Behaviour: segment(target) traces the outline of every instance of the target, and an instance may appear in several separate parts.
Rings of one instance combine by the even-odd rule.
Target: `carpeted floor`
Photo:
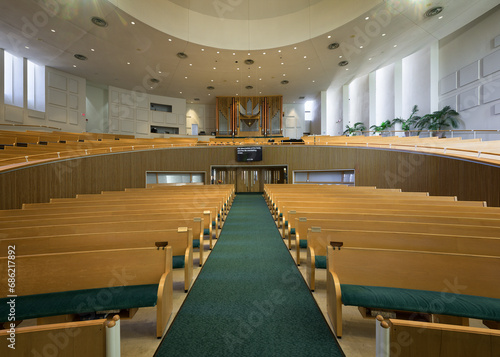
[[[326,356],[340,356],[344,355],[289,253],[282,241],[262,195],[237,195],[218,241],[170,328],[154,356]]]

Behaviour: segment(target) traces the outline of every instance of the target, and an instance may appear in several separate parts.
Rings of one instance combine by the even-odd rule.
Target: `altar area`
[[[235,97],[216,97],[216,136],[221,138],[228,137],[243,137],[270,138],[283,136],[283,96],[254,96],[250,97],[240,96]]]

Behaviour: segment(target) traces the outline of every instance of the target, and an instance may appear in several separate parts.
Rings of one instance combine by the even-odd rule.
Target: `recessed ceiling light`
[[[190,63],[189,66],[192,66],[192,63]]]
[[[172,39],[170,38],[167,40],[170,42],[172,42]]]
[[[261,79],[263,78],[259,78],[259,81],[263,80]]]
[[[236,80],[237,84],[239,81],[240,80]]]
[[[330,35],[328,35],[327,38],[329,39],[333,36]]]
[[[315,80],[312,80],[313,83],[315,83]]]
[[[338,65],[342,67],[342,66],[346,66],[350,63],[349,62],[344,60],[344,61],[339,62]]]
[[[214,70],[216,70],[216,67],[213,67]]]
[[[185,53],[183,52],[179,52],[175,55],[178,55],[176,56],[182,59],[185,59],[189,56]]]
[[[94,52],[96,50],[92,48],[91,47],[91,51]]]
[[[252,55],[250,54],[252,53],[248,53],[248,56]]]
[[[130,23],[133,25],[135,25],[135,22],[133,21]]]
[[[233,57],[235,55],[234,51],[233,53]]]
[[[282,63],[281,61],[281,65],[284,65],[283,61]]]
[[[75,54],[74,57],[79,60],[84,61],[88,59],[85,55],[79,54]]]
[[[369,19],[368,15],[366,18],[365,16],[365,20],[368,20]]]
[[[29,49],[29,46],[25,46],[26,49]]]
[[[346,68],[346,71],[350,70],[348,69],[350,68]]]
[[[306,57],[308,56],[304,56],[304,59],[308,58]]]
[[[212,82],[214,82],[213,78],[211,81]]]
[[[163,71],[158,71],[159,74],[163,73],[161,72]]]
[[[128,62],[127,61],[127,65],[130,65],[132,63]]]
[[[344,56],[340,55],[339,58],[342,58]]]
[[[178,92],[181,94],[182,94],[182,91]]]
[[[309,70],[312,68],[308,67],[308,71]]]
[[[55,33],[56,31],[53,29],[51,29],[51,32]]]
[[[215,52],[218,54],[221,52],[219,51]]]
[[[371,58],[367,59],[370,61],[373,59]]]
[[[237,96],[240,94],[236,93],[236,97]]]
[[[443,17],[444,16],[439,16],[438,19],[442,19]]]
[[[209,92],[208,96],[212,95],[210,94]]]
[[[281,53],[281,50],[278,50],[279,53]]]
[[[336,49],[340,46],[339,43],[335,42],[333,43],[332,43],[328,45],[328,49],[332,50]]]
[[[384,34],[383,32],[382,37],[386,36],[385,32]]]
[[[262,94],[261,90],[259,93],[260,94]]]
[[[438,7],[434,7],[426,11],[424,14],[425,17],[431,17],[435,16],[439,14],[443,11],[444,8],[440,6],[436,6]]]
[[[298,49],[296,48],[298,47],[294,47],[294,50]]]
[[[91,22],[95,25],[101,27],[107,27],[108,25],[108,23],[102,18],[95,16],[91,18]]]
[[[266,52],[263,52],[263,55],[266,55]]]
[[[258,68],[261,69],[263,67],[259,66]]]
[[[364,47],[362,46],[358,47],[361,49]]]
[[[397,46],[397,44],[392,47],[396,48]]]
[[[185,79],[188,79],[187,75],[186,77],[185,75]]]
[[[237,69],[238,70],[240,70],[239,66]]]
[[[251,78],[250,74],[249,76],[248,74],[248,78]]]
[[[72,66],[76,68],[76,65],[74,65]]]
[[[204,48],[202,48],[201,51],[204,51]]]

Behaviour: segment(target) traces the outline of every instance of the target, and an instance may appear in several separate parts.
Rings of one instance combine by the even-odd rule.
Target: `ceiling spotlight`
[[[248,59],[244,61],[245,64],[250,65],[254,64],[254,60],[250,59]]]
[[[284,85],[289,84],[289,81],[287,80],[282,80],[280,83]]]
[[[107,27],[108,25],[107,21],[99,17],[95,16],[91,18],[91,22],[95,25],[101,27]]]
[[[330,44],[329,43],[328,48],[329,50],[333,50],[339,48],[340,45],[338,45],[340,44],[335,42]]]
[[[249,85],[245,87],[246,89],[250,90],[254,88],[253,86]]]
[[[130,23],[133,25],[135,25],[135,22],[133,21]]]
[[[431,17],[435,16],[439,14],[443,11],[444,8],[440,6],[436,6],[428,10],[424,13],[424,17]]]
[[[88,59],[87,57],[81,54],[75,54],[74,57],[79,60],[84,61]]]
[[[338,65],[342,67],[345,66],[346,66],[350,63],[349,62],[345,60],[338,63]]]
[[[183,52],[178,52],[177,54],[177,58],[178,57],[182,59],[186,59],[188,57],[187,54],[186,54]]]
[[[207,89],[209,90],[213,90],[216,88],[212,86],[207,86]]]

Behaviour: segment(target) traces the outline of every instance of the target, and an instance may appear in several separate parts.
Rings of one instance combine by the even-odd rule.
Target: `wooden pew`
[[[120,248],[121,241],[120,238],[121,233],[131,232],[135,232],[136,240],[145,244],[149,244],[153,243],[151,240],[144,242],[141,237],[141,233],[147,238],[146,231],[159,231],[164,235],[164,240],[168,241],[172,251],[174,259],[174,267],[182,267],[184,270],[184,285],[186,293],[191,286],[193,273],[193,237],[192,228],[183,227],[179,228],[178,222],[150,221],[135,221],[130,222],[108,222],[89,224],[74,224],[54,226],[29,227],[9,228],[1,230],[0,237],[0,245],[15,245],[18,239],[45,237],[65,236],[65,237],[79,234],[81,239],[87,240],[88,234],[93,233],[105,233],[109,234],[117,233],[118,239],[108,241],[112,248]],[[135,247],[138,243],[128,243]],[[179,230],[180,235],[172,234]],[[72,243],[77,247],[78,243]],[[194,222],[195,225],[200,223]]]
[[[155,247],[124,249],[101,250],[33,255],[15,255],[15,305],[15,320],[21,320],[46,316],[86,313],[108,310],[121,310],[156,305],[157,328],[156,335],[161,338],[172,311],[173,288],[172,273],[172,247],[161,249]],[[0,293],[0,322],[8,322],[9,304],[11,291],[7,292],[8,282],[8,258],[0,258],[0,282],[2,287]],[[30,308],[29,301],[37,302]]]
[[[343,247],[339,251],[330,246],[327,249],[327,311],[337,336],[342,337],[342,305],[353,305],[371,309],[375,309],[456,316],[496,321],[500,320],[500,286],[497,282],[500,269],[500,257],[401,250]],[[469,312],[462,310],[465,305]],[[366,296],[360,293],[367,291]]]
[[[394,232],[407,232],[437,234],[454,235],[478,237],[488,237],[495,238],[500,237],[500,227],[495,227],[468,225],[464,224],[460,225],[456,224],[447,224],[431,222],[426,222],[424,215],[419,222],[390,221],[386,221],[382,219],[378,221],[368,220],[320,219],[302,220],[296,217],[296,255],[297,263],[300,264],[300,239],[307,239],[307,233],[309,228],[316,227],[321,227],[321,229],[356,230],[371,231]]]
[[[453,224],[453,223],[464,224],[470,224],[484,226],[500,226],[500,212],[493,210],[489,207],[481,210],[476,210],[458,211],[457,209],[449,210],[435,210],[431,209],[421,210],[407,210],[367,208],[359,208],[341,207],[328,209],[312,208],[302,211],[288,210],[286,214],[288,224],[283,226],[282,235],[284,238],[288,238],[288,245],[291,249],[291,232],[295,237],[295,218],[300,217],[308,219],[317,219],[344,218],[352,217],[361,218],[372,220],[378,220],[382,214],[388,218],[384,220],[399,221],[406,221],[410,222],[420,220],[422,216],[428,217],[427,223],[433,221],[440,223]]]
[[[307,251],[306,280],[311,290],[315,291],[316,268],[327,268],[320,263],[326,263],[326,255],[327,247],[331,241],[338,241],[349,247],[372,248],[407,250],[482,255],[500,256],[500,238],[462,235],[458,233],[443,234],[427,233],[408,231],[383,231],[348,229],[326,229],[318,227],[307,229]]]
[[[12,210],[0,211],[0,218],[15,215],[30,215],[43,213],[53,215],[70,213],[79,214],[85,214],[99,212],[126,212],[155,209],[160,210],[174,210],[181,213],[190,212],[197,210],[210,211],[212,219],[212,228],[217,239],[220,235],[219,212],[216,205],[204,205],[193,203],[157,203],[152,206],[151,202],[145,203],[135,203],[129,202],[123,203],[115,202],[108,205],[71,205],[63,207],[56,205],[35,206],[38,204],[31,205],[20,210]]]
[[[497,356],[500,349],[500,331],[482,328],[415,321],[392,319],[384,320],[381,316],[377,316],[377,323],[377,339],[376,343],[377,349],[377,357],[400,357],[423,356],[456,357],[478,356],[485,357],[492,357]]]
[[[120,356],[120,328],[119,317],[117,314],[112,320],[104,319],[71,322],[15,328],[11,331],[15,331],[15,340],[14,349],[7,347],[12,343],[9,341],[11,329],[0,330],[0,350],[5,352],[1,355],[5,357],[28,356],[42,356],[53,355],[73,357],[78,357],[91,356],[99,357]]]

